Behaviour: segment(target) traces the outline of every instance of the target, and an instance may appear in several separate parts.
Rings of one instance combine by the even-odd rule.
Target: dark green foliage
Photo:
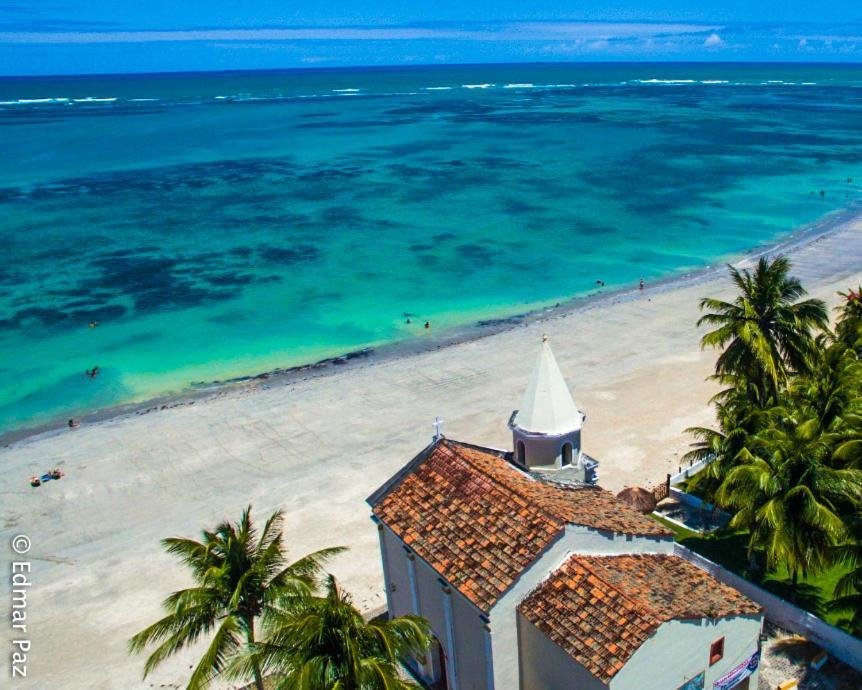
[[[790,262],[784,257],[777,257],[771,262],[762,256],[753,272],[729,267],[730,274],[739,294],[732,303],[705,297],[701,302],[701,310],[710,310],[700,318],[698,325],[704,324],[717,327],[703,336],[701,346],[724,348],[716,363],[716,375],[737,377],[736,383],[754,388],[754,397],[761,405],[776,401],[779,392],[793,373],[807,371],[813,346],[811,334],[813,328],[825,329],[828,322],[826,306],[820,299],[801,300],[807,293],[798,280],[789,276]]]
[[[257,690],[264,690],[263,675],[273,673],[279,688],[302,690],[407,690],[418,687],[402,678],[400,663],[410,658],[422,658],[431,643],[429,624],[422,618],[407,616],[385,621],[365,622],[347,594],[339,589],[333,576],[322,570],[327,560],[346,550],[340,547],[320,550],[288,565],[283,552],[281,511],[272,514],[260,533],[253,527],[250,506],[237,523],[224,522],[211,532],[205,530],[201,541],[174,537],[162,541],[168,552],[181,558],[190,571],[196,586],[170,594],[163,605],[168,615],[131,638],[129,648],[133,654],[157,644],[144,666],[144,678],[167,657],[201,640],[210,641],[188,681],[188,689],[204,688],[218,676],[244,681],[253,680]],[[257,639],[256,631],[263,631],[263,639]]]
[[[329,575],[322,595],[276,612],[265,621],[267,636],[263,642],[250,646],[245,654],[237,659],[234,671],[244,677],[258,665],[279,680],[275,686],[279,690],[418,690],[418,686],[404,678],[398,663],[410,657],[422,658],[430,645],[431,635],[428,623],[422,618],[411,616],[366,622],[354,606],[348,594],[340,590],[334,578]]]
[[[698,323],[717,327],[702,337],[701,345],[721,348],[714,377],[727,387],[714,398],[718,428],[689,428],[696,440],[688,460],[709,459],[709,467],[689,482],[698,491],[733,513],[731,527],[747,535],[748,569],[753,575],[759,557],[769,572],[786,571],[790,578],[786,594],[799,601],[805,593],[800,581],[843,564],[858,568],[839,580],[833,602],[824,602],[821,610],[848,613],[847,626],[858,633],[862,622],[862,566],[860,532],[853,517],[862,507],[862,292],[844,292],[834,333],[829,330],[825,307],[821,300],[801,299],[807,294],[797,279],[789,276],[790,262],[781,256],[772,261],[762,258],[753,272],[729,269],[739,294],[732,302],[704,298],[700,307],[708,311]],[[782,586],[773,580],[773,590]]]

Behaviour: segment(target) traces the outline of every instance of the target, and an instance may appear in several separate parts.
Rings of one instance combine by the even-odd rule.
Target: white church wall
[[[588,555],[652,554],[674,554],[674,549],[673,537],[653,537],[626,535],[575,525],[568,525],[566,529],[567,538],[571,541],[573,553]]]
[[[576,430],[564,435],[556,436],[543,436],[527,434],[516,429],[513,432],[513,447],[517,453],[519,440],[525,444],[526,464],[528,468],[537,468],[560,467],[562,460],[562,448],[565,443],[570,443],[573,448],[573,463],[577,460],[580,450],[580,444],[581,430]]]
[[[705,672],[705,688],[712,688],[714,681],[746,661],[758,650],[762,617],[749,615],[719,619],[675,620],[664,623],[635,653],[628,662],[610,682],[610,690],[674,690],[700,673]],[[724,637],[724,653],[722,659],[713,665],[709,665],[710,645]],[[750,687],[757,688],[757,671],[751,676]]]
[[[492,652],[494,667],[494,678],[495,690],[517,690],[519,686],[519,662],[516,611],[518,604],[552,572],[562,564],[571,553],[571,540],[566,531],[557,541],[551,544],[532,566],[525,570],[516,582],[493,607],[489,614],[492,633]]]
[[[518,631],[521,659],[521,690],[648,690],[674,690],[701,673],[705,673],[704,688],[711,688],[716,680],[750,658],[757,650],[760,631],[760,618],[752,616],[715,620],[671,621],[660,626],[656,633],[641,646],[606,686],[584,667],[548,638],[529,621],[518,613]],[[709,654],[712,643],[725,637],[724,657],[713,666],[709,666]],[[756,688],[758,675],[757,670],[751,677],[749,688]]]
[[[412,613],[412,606],[407,567],[407,559],[400,539],[384,526],[382,532],[381,547],[386,555],[382,558],[384,571],[384,582],[389,586],[388,601],[391,605],[389,616],[398,616]]]
[[[608,690],[606,686],[581,665],[574,661],[565,651],[546,636],[518,612],[517,617],[517,627],[520,663],[520,690]]]
[[[420,609],[418,613],[428,620],[438,637],[445,646],[446,632],[446,615],[443,600],[442,587],[439,580],[440,576],[433,571],[424,561],[417,557],[414,561],[414,565],[418,592],[418,596]]]
[[[416,611],[414,605],[410,581],[410,557],[401,540],[384,525],[383,532],[383,541],[386,551],[386,581],[396,587],[391,593],[392,609],[389,616],[403,615],[415,613],[427,619],[433,633],[440,643],[446,659],[447,672],[454,673],[457,690],[491,690],[488,686],[488,663],[485,653],[485,625],[478,608],[452,587],[448,587],[450,594],[446,593],[440,577],[426,562],[414,554],[412,562],[413,576],[416,588]],[[454,652],[454,664],[450,656],[449,628],[446,613],[446,601],[449,597],[453,633],[450,647]],[[419,673],[427,680],[431,668],[419,669]]]
[[[454,687],[451,680],[454,673],[457,690],[486,690],[487,667],[484,650],[484,624],[479,610],[453,587],[445,587],[437,573],[420,558],[416,557],[414,561],[415,575],[418,588],[419,614],[427,619],[443,648],[450,677],[450,688]],[[447,617],[447,597],[451,619],[451,641]],[[452,657],[454,651],[454,663]]]
[[[490,611],[495,686],[495,690],[514,690],[518,688],[519,671],[518,638],[516,627],[516,608],[521,601],[573,554],[608,555],[639,553],[673,553],[673,542],[671,537],[653,538],[621,535],[580,526],[568,525],[562,537],[551,545],[523,574]]]
[[[485,623],[477,609],[465,598],[453,590],[452,600],[455,635],[455,644],[458,667],[458,690],[492,690],[489,686],[489,672],[490,660],[486,658]]]

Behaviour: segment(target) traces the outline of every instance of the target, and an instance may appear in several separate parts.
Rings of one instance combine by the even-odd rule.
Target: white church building
[[[545,338],[522,404],[509,420],[514,442],[510,452],[437,437],[368,499],[378,529],[389,616],[416,614],[428,619],[436,640],[430,652],[411,669],[429,687],[456,690],[756,690],[763,613],[761,607],[674,554],[673,535],[662,524],[624,504],[594,484],[597,463],[581,452],[583,414],[578,410]]]

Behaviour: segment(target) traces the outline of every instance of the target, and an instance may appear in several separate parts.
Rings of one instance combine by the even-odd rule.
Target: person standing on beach
[[[645,284],[643,277],[641,277],[639,283],[639,288],[642,292],[644,290]]]

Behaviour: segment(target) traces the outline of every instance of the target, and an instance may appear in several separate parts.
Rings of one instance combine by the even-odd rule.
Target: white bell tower
[[[578,469],[583,467],[581,452],[581,430],[585,416],[578,410],[551,350],[547,336],[543,336],[541,349],[520,408],[512,413],[509,424],[513,434],[514,458],[519,465],[530,470],[558,470],[566,468]]]

